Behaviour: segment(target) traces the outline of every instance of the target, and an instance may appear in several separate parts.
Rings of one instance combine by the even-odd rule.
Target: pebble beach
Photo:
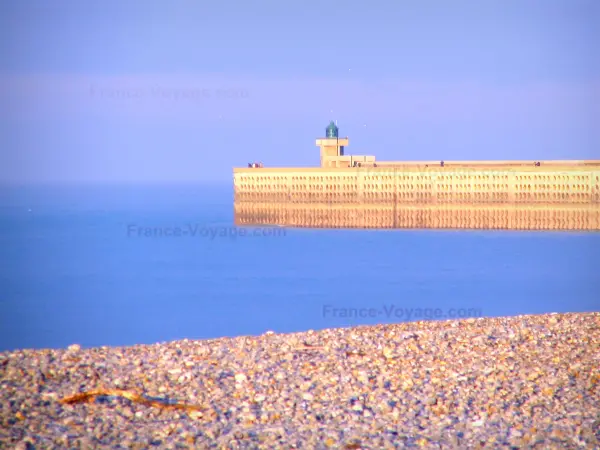
[[[0,353],[0,448],[36,449],[101,448],[299,448],[385,449],[390,448],[600,448],[600,313],[577,313],[442,321],[429,321],[283,334],[268,332],[260,336],[183,341],[126,347],[81,348],[77,343],[66,349],[22,350]]]

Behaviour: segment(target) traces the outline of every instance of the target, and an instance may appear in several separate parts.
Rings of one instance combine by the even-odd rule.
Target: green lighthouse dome
[[[334,122],[332,120],[326,129],[326,137],[329,138],[338,138],[338,133],[339,129]]]

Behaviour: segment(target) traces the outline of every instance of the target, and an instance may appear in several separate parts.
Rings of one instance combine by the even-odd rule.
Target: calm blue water
[[[552,312],[596,311],[600,309],[600,278],[598,269],[600,234],[454,231],[398,231],[278,229],[281,235],[233,237],[219,234],[231,232],[233,216],[232,193],[229,187],[176,186],[156,187],[91,187],[1,188],[0,199],[0,350],[19,348],[63,347],[75,342],[87,346],[151,343],[187,338],[205,338],[263,333],[268,330],[279,332],[413,320],[417,308],[439,308],[442,315],[454,314],[449,310],[477,308],[485,317]],[[137,227],[196,229],[196,236],[163,237],[137,235]],[[359,317],[357,311],[365,311],[373,307],[375,316]],[[207,237],[205,229],[220,235]]]

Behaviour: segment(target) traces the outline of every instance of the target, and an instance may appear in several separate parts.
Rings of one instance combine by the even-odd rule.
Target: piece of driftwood
[[[203,406],[176,402],[174,403],[163,401],[133,392],[119,389],[99,389],[79,393],[59,399],[61,403],[66,404],[88,403],[94,401],[99,397],[119,397],[124,398],[133,402],[148,406],[166,409],[171,409],[189,411],[198,411],[202,412],[206,410]]]
[[[296,351],[318,351],[325,350],[327,349],[323,346],[300,346],[302,347],[297,347],[293,350]]]
[[[345,354],[347,357],[356,356],[366,356],[366,353],[362,351],[346,351]]]

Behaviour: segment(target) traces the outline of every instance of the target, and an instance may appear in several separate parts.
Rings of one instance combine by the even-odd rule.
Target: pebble
[[[246,381],[247,379],[246,375],[242,373],[239,373],[235,375],[235,379],[237,383],[242,383]]]
[[[65,349],[17,350],[0,354],[0,448],[34,449],[39,448],[237,448],[469,448],[479,447],[600,448],[600,430],[600,313],[579,313],[440,321],[429,321],[283,334],[267,332],[261,336],[216,339],[201,341],[187,340],[151,345],[87,348],[74,344]],[[67,395],[103,388],[119,388],[161,399],[163,406],[174,400],[195,407],[188,410],[162,408],[110,397],[71,406],[59,401]]]

